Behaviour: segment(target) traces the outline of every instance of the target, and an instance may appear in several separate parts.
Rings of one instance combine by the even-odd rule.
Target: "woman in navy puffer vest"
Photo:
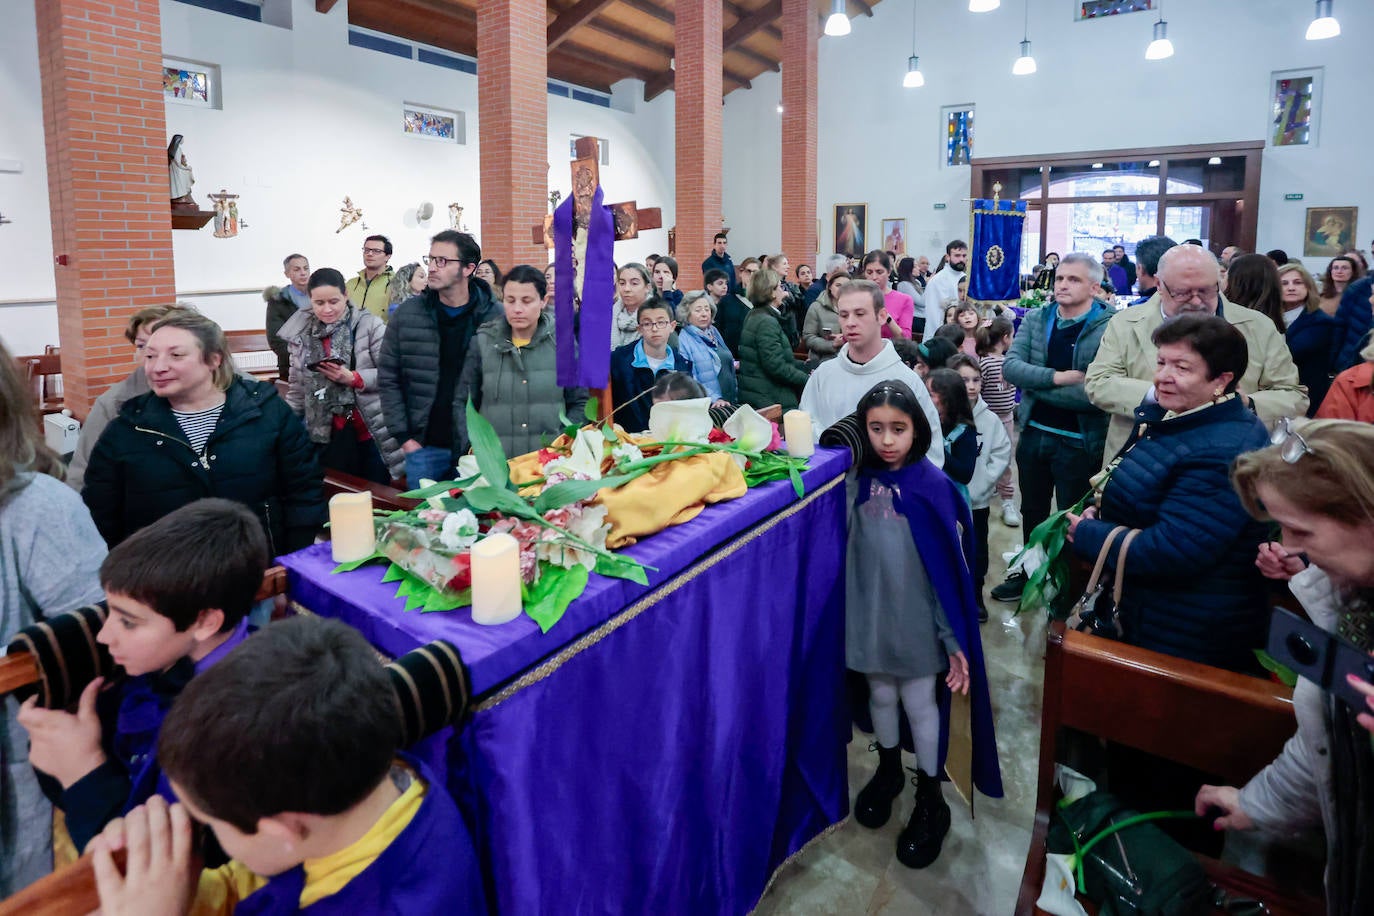
[[[1234,671],[1259,672],[1253,650],[1264,645],[1269,617],[1266,586],[1254,563],[1259,544],[1266,540],[1266,528],[1248,515],[1230,484],[1230,467],[1240,454],[1268,445],[1268,432],[1235,387],[1249,363],[1245,338],[1222,318],[1187,313],[1162,325],[1153,335],[1160,359],[1154,382],[1158,402],[1145,402],[1136,412],[1136,426],[1101,494],[1100,507],[1069,518],[1074,551],[1087,560],[1095,560],[1109,533],[1119,524],[1142,531],[1128,548],[1123,594],[1118,616],[1126,643]],[[1118,535],[1108,556],[1113,570],[1123,537]]]

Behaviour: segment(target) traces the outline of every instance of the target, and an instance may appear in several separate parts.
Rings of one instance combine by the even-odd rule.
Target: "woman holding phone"
[[[1374,476],[1369,457],[1374,451],[1374,426],[1349,420],[1318,420],[1300,424],[1283,420],[1274,434],[1271,447],[1240,456],[1232,477],[1243,504],[1255,518],[1279,524],[1283,542],[1262,544],[1255,564],[1266,576],[1286,581],[1313,622],[1367,653],[1374,651]],[[1324,831],[1327,845],[1326,912],[1332,916],[1374,912],[1374,887],[1368,880],[1374,857],[1374,825],[1363,802],[1374,780],[1374,751],[1368,731],[1374,731],[1374,686],[1352,676],[1349,686],[1366,697],[1362,710],[1300,678],[1292,696],[1299,729],[1278,758],[1241,788],[1203,785],[1194,802],[1197,814],[1214,818],[1213,828],[1288,833],[1319,825]]]
[[[288,342],[291,370],[286,402],[304,422],[310,437],[319,449],[322,466],[386,485],[403,473],[404,459],[399,445],[385,428],[377,384],[377,368],[386,325],[372,313],[354,306],[348,299],[342,274],[334,268],[323,268],[312,273],[307,286],[312,309],[298,312],[283,327],[279,336]]]

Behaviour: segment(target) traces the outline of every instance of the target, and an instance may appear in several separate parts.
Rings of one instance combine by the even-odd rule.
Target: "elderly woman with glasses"
[[[1279,526],[1283,542],[1261,546],[1256,564],[1270,579],[1285,580],[1313,623],[1353,644],[1362,653],[1374,652],[1374,536],[1374,427],[1359,422],[1318,420],[1301,425],[1282,423],[1273,447],[1243,455],[1236,463],[1233,482],[1247,510],[1256,518]],[[1374,779],[1374,748],[1366,731],[1374,731],[1374,685],[1353,677],[1348,686],[1365,697],[1357,704],[1322,691],[1314,682],[1300,678],[1292,696],[1298,727],[1280,755],[1242,788],[1204,785],[1195,800],[1195,811],[1205,817],[1211,809],[1215,830],[1260,830],[1283,835],[1320,826],[1327,840],[1326,911],[1329,915],[1374,913],[1374,887],[1367,879],[1374,865],[1374,822],[1362,800]]]
[[[1214,315],[1224,319],[1241,333],[1247,344],[1249,360],[1236,376],[1238,396],[1268,425],[1283,417],[1304,415],[1309,401],[1284,337],[1268,316],[1228,301],[1219,290],[1219,263],[1211,253],[1194,245],[1180,245],[1167,250],[1159,261],[1157,294],[1142,305],[1121,310],[1109,321],[1096,355],[1086,372],[1085,390],[1092,404],[1111,415],[1104,452],[1107,461],[1117,454],[1132,431],[1136,408],[1150,398],[1156,366],[1156,354],[1151,335],[1168,320],[1186,314]]]
[[[1124,562],[1124,591],[1115,619],[1126,643],[1234,671],[1258,672],[1253,649],[1263,647],[1269,618],[1265,584],[1253,563],[1259,544],[1265,540],[1265,526],[1249,517],[1229,482],[1229,470],[1238,456],[1268,443],[1267,429],[1241,397],[1236,386],[1250,359],[1245,336],[1222,317],[1189,313],[1161,325],[1151,337],[1158,358],[1153,380],[1156,399],[1137,408],[1133,436],[1111,469],[1097,505],[1070,517],[1069,537],[1077,554],[1091,563],[1105,550],[1110,569]],[[1140,532],[1127,545],[1125,531],[1109,542],[1109,536],[1119,525]]]

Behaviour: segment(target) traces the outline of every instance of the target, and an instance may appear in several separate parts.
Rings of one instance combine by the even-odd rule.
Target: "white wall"
[[[292,0],[294,29],[278,28],[166,0],[161,3],[164,55],[221,66],[223,110],[167,104],[167,134],[181,133],[197,180],[193,192],[204,209],[211,204],[206,195],[225,187],[240,195],[241,233],[236,239],[214,239],[211,229],[173,232],[177,292],[230,329],[262,326],[262,287],[282,282],[281,258],[301,250],[315,267],[336,266],[348,276],[361,268],[362,225],[337,232],[342,198],[349,194],[370,231],[389,235],[396,249],[392,264],[398,267],[427,252],[429,236],[448,227],[447,204],[455,201],[464,206],[463,222],[480,238],[479,118],[476,76],[348,45],[346,3],[321,16],[312,0]],[[0,335],[15,352],[32,352],[57,339],[50,227],[33,2],[0,3],[0,159],[22,159],[23,174],[0,173],[0,210],[16,224],[0,228],[14,270],[8,271],[0,305]],[[568,139],[574,133],[609,139],[611,163],[601,169],[608,200],[636,200],[643,206],[662,206],[665,226],[673,225],[672,95],[644,104],[639,82],[617,84],[613,109],[548,95],[550,186],[569,193]],[[405,136],[400,129],[401,105],[408,101],[466,112],[466,146]],[[617,259],[624,262],[667,247],[666,228],[617,245]],[[423,200],[435,204],[434,218],[418,224],[414,211]]]
[[[1009,74],[1023,33],[1023,2],[1008,0],[993,14],[970,14],[962,0],[916,0],[920,19],[916,39],[926,86],[912,91],[900,87],[912,46],[913,0],[884,0],[870,17],[856,17],[850,36],[820,40],[818,213],[823,251],[833,249],[832,205],[867,201],[871,228],[877,232],[880,218],[907,217],[909,250],[936,255],[948,238],[968,236],[969,169],[942,167],[941,106],[975,103],[975,158],[1261,140],[1269,124],[1268,89],[1270,71],[1325,66],[1325,87],[1318,147],[1266,150],[1263,159],[1257,247],[1300,253],[1307,206],[1360,206],[1359,243],[1366,248],[1374,234],[1374,184],[1365,179],[1374,132],[1367,101],[1374,76],[1374,2],[1337,3],[1342,37],[1307,43],[1303,36],[1314,6],[1305,0],[1173,0],[1162,7],[1177,54],[1167,61],[1145,61],[1154,13],[1140,13],[1078,23],[1067,0],[1030,0],[1030,37],[1040,72],[1024,78]],[[727,96],[725,140],[726,215],[735,251],[766,249],[779,243],[779,155],[776,135],[779,79],[774,75]],[[1302,202],[1284,202],[1285,193],[1304,193]],[[1325,267],[1325,259],[1308,259],[1309,268]]]

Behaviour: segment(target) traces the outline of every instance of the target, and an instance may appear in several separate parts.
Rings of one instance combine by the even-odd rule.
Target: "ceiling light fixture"
[[[1221,165],[1222,161],[1221,157],[1213,156],[1208,159],[1207,164],[1211,166]]]
[[[1307,40],[1321,40],[1339,36],[1341,32],[1339,23],[1332,14],[1333,0],[1317,0],[1314,20],[1310,23],[1305,36]]]
[[[913,0],[912,54],[908,59],[908,69],[903,78],[902,87],[907,88],[919,88],[925,85],[925,79],[919,67],[919,58],[916,53],[916,43],[917,15],[916,4]]]
[[[1001,0],[969,0],[969,5],[968,7],[970,12],[978,13],[989,12],[998,8],[1000,5]]]
[[[1013,75],[1020,76],[1034,74],[1037,70],[1037,65],[1032,53],[1032,45],[1028,38],[1029,0],[1025,0],[1025,19],[1023,33],[1023,39],[1020,45],[1020,55],[1014,63],[1012,70]]]
[[[1174,53],[1173,45],[1167,36],[1167,22],[1162,19],[1162,1],[1160,7],[1160,17],[1154,25],[1153,30],[1153,39],[1147,48],[1145,55],[1146,60],[1158,60],[1172,57]]]
[[[824,25],[824,33],[829,36],[840,37],[850,34],[851,26],[846,7],[846,0],[832,0],[832,10]]]
[[[1161,165],[1159,160],[1150,160],[1147,165],[1148,168],[1157,168]]]

